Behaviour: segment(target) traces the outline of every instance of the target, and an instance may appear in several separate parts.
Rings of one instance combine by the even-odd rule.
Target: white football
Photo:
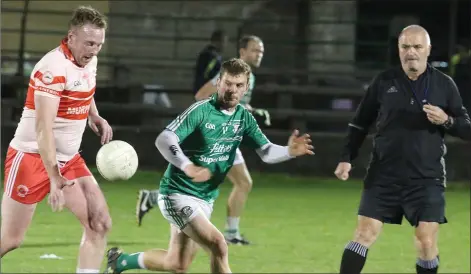
[[[102,146],[98,152],[96,158],[96,165],[98,170],[102,177],[109,181],[120,180],[128,180],[134,175],[138,167],[138,156],[134,148],[126,142],[119,140],[114,140]]]

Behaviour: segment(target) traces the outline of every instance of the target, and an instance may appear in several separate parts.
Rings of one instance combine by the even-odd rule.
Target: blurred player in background
[[[120,273],[127,270],[146,269],[155,271],[186,272],[196,254],[198,245],[204,248],[210,255],[211,273],[231,273],[228,258],[228,248],[224,236],[210,221],[214,203],[219,193],[219,187],[233,165],[239,145],[243,142],[249,147],[255,150],[264,162],[273,164],[288,160],[298,156],[313,155],[311,141],[308,134],[298,136],[297,130],[289,137],[288,146],[280,146],[271,143],[262,132],[252,114],[239,103],[249,88],[251,70],[250,66],[240,59],[232,59],[223,63],[219,78],[216,83],[217,92],[208,99],[196,102],[169,124],[156,140],[156,146],[165,159],[170,163],[160,183],[160,192],[158,198],[158,205],[163,215],[171,224],[171,235],[168,250],[156,250],[127,254],[115,247],[108,251],[107,273]]]
[[[37,204],[49,194],[48,201],[53,211],[60,211],[65,206],[77,217],[83,227],[83,236],[80,244],[77,273],[98,273],[106,247],[106,235],[111,226],[111,220],[105,199],[97,183],[79,153],[79,149],[87,122],[93,131],[100,136],[102,145],[112,140],[112,130],[106,120],[99,116],[94,99],[96,82],[97,56],[105,40],[106,18],[94,8],[81,6],[75,10],[69,24],[68,34],[59,46],[48,53],[37,63],[31,75],[24,109],[14,137],[8,149],[5,164],[4,191],[1,212],[2,217],[1,230],[1,256],[19,247],[31,222]]]
[[[222,61],[222,54],[227,43],[228,38],[224,31],[220,30],[217,30],[212,33],[210,40],[210,44],[205,47],[199,54],[196,64],[193,91],[196,94],[202,86],[215,77],[219,71],[221,67]]]
[[[241,234],[239,228],[240,217],[245,206],[246,201],[252,188],[252,179],[241,152],[238,148],[233,166],[227,176],[234,185],[233,189],[229,197],[227,207],[227,216],[225,234],[226,241],[231,244],[237,244],[246,245],[251,244]],[[260,67],[264,52],[264,46],[262,40],[256,36],[245,36],[240,39],[238,47],[240,58],[254,69]],[[148,191],[150,190],[140,190],[136,211],[139,226],[141,224],[143,216],[153,207],[157,204],[158,190]],[[252,108],[250,104],[252,94],[255,84],[255,75],[251,72],[249,78],[249,86],[247,91],[240,101],[240,102],[248,111],[265,117],[265,124],[270,125],[269,115],[265,110]],[[219,72],[213,79],[205,84],[197,93],[195,97],[197,101],[206,99],[217,92],[217,82],[220,77]]]

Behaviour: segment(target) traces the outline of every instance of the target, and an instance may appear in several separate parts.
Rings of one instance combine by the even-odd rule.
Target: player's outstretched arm
[[[175,133],[169,130],[165,130],[161,133],[160,133],[155,142],[156,147],[165,159],[170,163],[184,172],[189,177],[195,182],[204,182],[210,179],[211,175],[210,171],[206,168],[196,166],[192,162],[184,153],[181,148],[179,144],[178,137]]]
[[[212,95],[217,92],[216,84],[217,80],[219,74],[209,81],[199,89],[195,96],[195,100],[198,101],[203,100],[208,98]]]
[[[310,136],[306,134],[299,136],[299,131],[295,130],[289,139],[288,146],[282,146],[271,143],[261,130],[252,114],[247,111],[246,122],[243,143],[256,150],[257,153],[264,162],[272,164],[286,161],[295,157],[305,155],[311,155],[313,154]]]
[[[265,163],[273,164],[285,161],[299,156],[308,155],[314,155],[313,149],[312,142],[308,134],[299,135],[299,131],[295,130],[290,137],[288,142],[288,146],[282,146],[270,143],[268,143],[260,148],[256,150],[257,153]]]

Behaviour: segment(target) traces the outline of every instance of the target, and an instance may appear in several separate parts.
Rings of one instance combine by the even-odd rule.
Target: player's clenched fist
[[[197,166],[193,164],[188,164],[184,169],[185,174],[192,179],[193,182],[204,182],[208,181],[211,177],[212,175],[209,169],[203,167]]]
[[[304,134],[301,136],[299,136],[299,132],[298,130],[294,130],[288,141],[288,147],[290,156],[296,157],[297,156],[308,155],[312,155],[314,154],[313,149],[314,148],[311,144],[312,142],[310,138],[309,134]]]
[[[349,177],[349,173],[351,169],[351,164],[346,162],[340,162],[337,167],[334,173],[340,180],[347,180]]]

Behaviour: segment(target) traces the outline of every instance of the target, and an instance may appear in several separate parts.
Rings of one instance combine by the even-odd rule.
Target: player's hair
[[[234,76],[237,75],[244,74],[246,75],[248,80],[249,80],[251,72],[251,68],[246,62],[241,59],[237,58],[233,58],[231,59],[226,61],[222,63],[222,64],[220,72],[221,77],[226,73]]]
[[[71,20],[69,22],[69,28],[77,27],[81,27],[87,24],[91,24],[99,28],[107,29],[107,21],[105,16],[97,10],[89,6],[80,6],[74,10]]]
[[[217,30],[216,30],[211,34],[210,41],[214,43],[216,43],[221,42],[226,35],[226,32],[225,34],[224,30],[219,29]]]
[[[238,45],[238,49],[247,48],[249,42],[254,41],[259,42],[263,41],[257,36],[253,35],[244,35],[243,37],[239,39]]]

